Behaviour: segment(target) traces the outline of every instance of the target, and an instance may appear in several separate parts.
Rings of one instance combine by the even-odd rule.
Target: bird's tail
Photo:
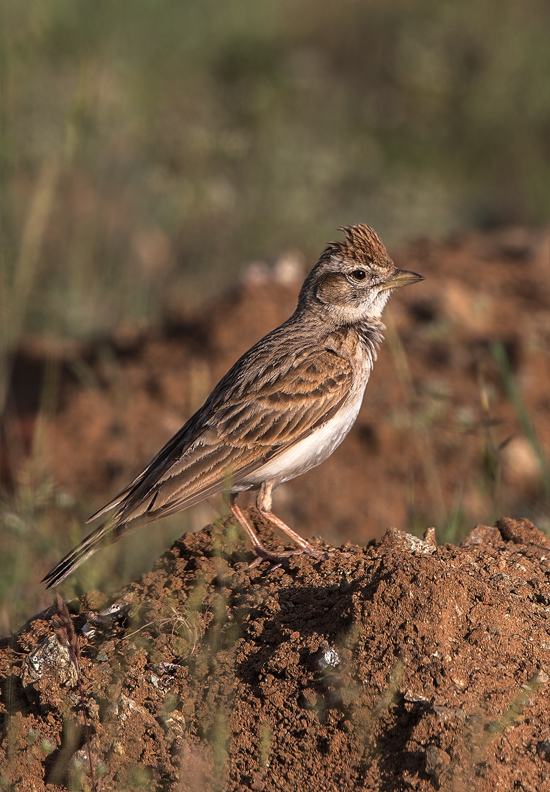
[[[130,528],[128,523],[115,523],[111,520],[102,524],[91,533],[75,548],[69,553],[43,578],[42,582],[47,583],[46,588],[54,587],[60,583],[82,563],[99,549],[116,541],[123,535],[139,526],[134,524]]]

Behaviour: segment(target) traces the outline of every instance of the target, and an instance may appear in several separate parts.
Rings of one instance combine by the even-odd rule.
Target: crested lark
[[[345,438],[357,417],[384,328],[380,318],[392,290],[424,279],[420,275],[395,268],[376,232],[364,224],[342,228],[346,240],[329,243],[303,284],[295,313],[246,352],[220,381],[206,401],[128,487],[90,519],[110,513],[110,517],[43,578],[49,588],[56,585],[99,548],[156,519],[189,507],[230,487],[232,513],[248,535],[259,558],[277,561],[291,554],[304,552],[316,558],[326,557],[272,513],[272,490],[277,486],[321,464]],[[262,515],[292,538],[301,549],[278,554],[266,551],[236,501],[239,492],[258,489],[257,506]]]

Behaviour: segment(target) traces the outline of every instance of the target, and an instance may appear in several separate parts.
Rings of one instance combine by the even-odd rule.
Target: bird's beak
[[[394,273],[378,288],[381,290],[394,289],[418,282],[424,280],[424,276],[417,274],[413,272],[399,269],[396,269]]]

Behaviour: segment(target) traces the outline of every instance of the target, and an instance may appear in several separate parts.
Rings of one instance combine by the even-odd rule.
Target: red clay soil
[[[348,543],[321,562],[296,556],[274,571],[267,562],[250,569],[251,552],[229,523],[182,537],[141,580],[123,589],[112,604],[96,591],[70,603],[71,618],[64,621],[50,609],[27,624],[0,652],[3,728],[0,788],[25,792],[90,789],[90,754],[99,790],[163,790],[167,792],[351,790],[455,790],[543,792],[550,789],[550,540],[527,521],[503,519],[495,527],[477,526],[460,546],[436,546],[433,531],[423,541],[394,529],[365,549]],[[79,646],[78,673],[67,649],[67,641]],[[89,738],[84,729],[79,687],[84,701]],[[277,544],[272,534],[258,526],[268,544]]]

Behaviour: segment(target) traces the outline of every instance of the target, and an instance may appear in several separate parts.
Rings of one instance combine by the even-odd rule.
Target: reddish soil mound
[[[392,529],[379,544],[363,548],[349,544],[333,552],[324,563],[294,556],[283,568],[247,567],[252,555],[229,524],[182,537],[140,581],[122,590],[108,610],[103,595],[91,594],[70,603],[80,654],[80,678],[89,727],[89,743],[99,789],[207,792],[214,790],[385,790],[522,790],[532,792],[550,789],[550,541],[528,521],[501,520],[495,528],[478,525],[461,546],[436,546],[432,531],[424,541]],[[2,788],[24,792],[63,789],[90,789],[88,756],[75,669],[65,645],[67,627],[56,630],[52,609],[30,622],[0,653],[3,696]],[[268,544],[274,536],[258,526]]]

